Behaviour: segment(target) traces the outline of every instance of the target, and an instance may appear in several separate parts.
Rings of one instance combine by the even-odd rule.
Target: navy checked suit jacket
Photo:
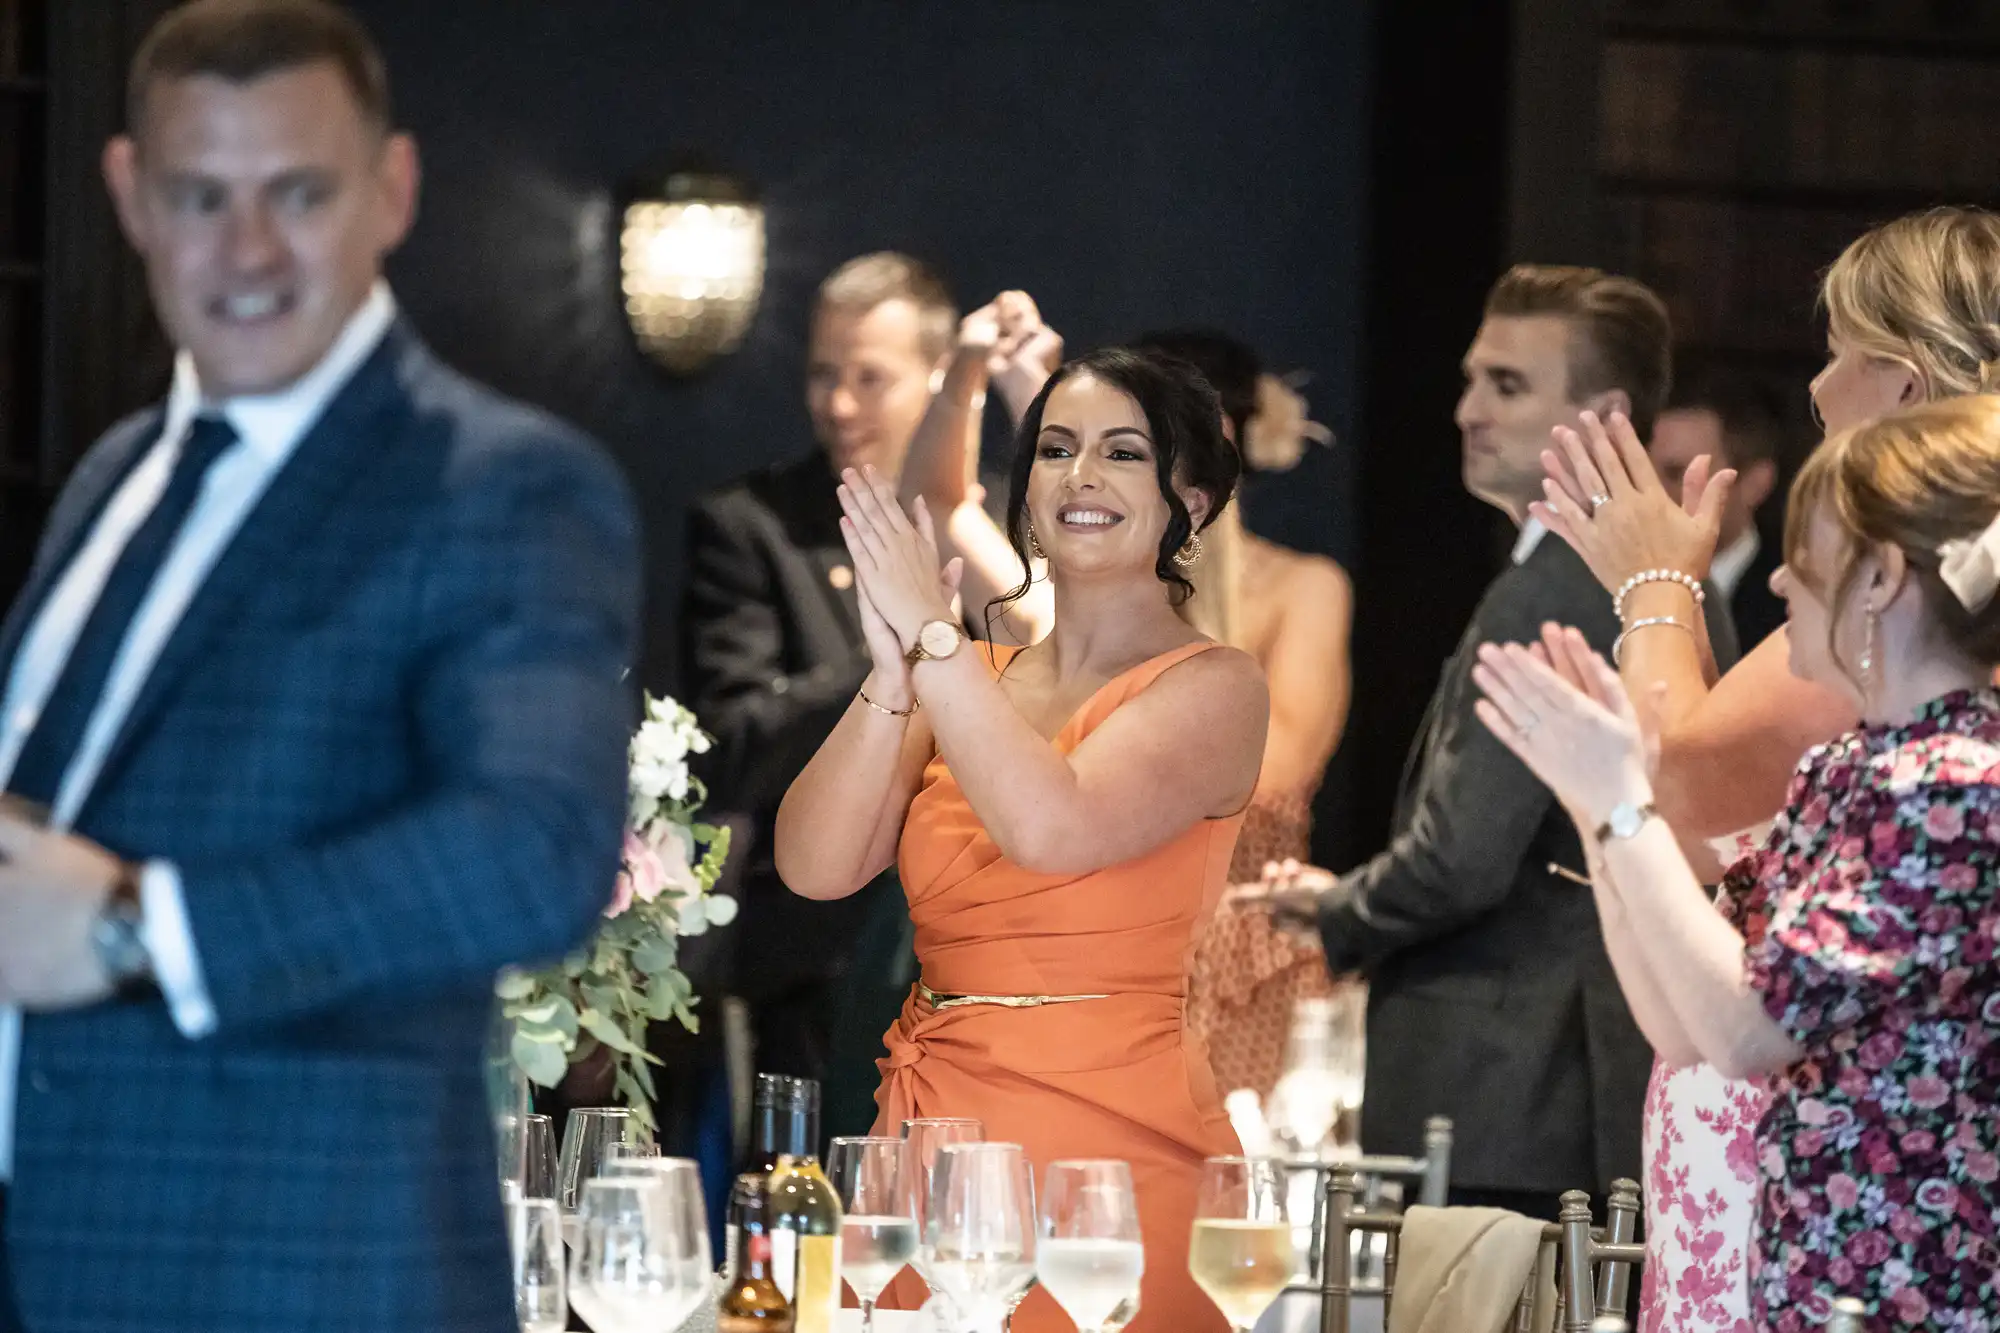
[[[620,474],[578,433],[460,378],[398,324],[311,429],[199,590],[138,697],[76,827],[123,856],[176,862],[219,1029],[200,1042],[181,1037],[159,998],[26,1019],[7,1240],[23,1319],[31,1333],[512,1330],[511,1288],[481,1064],[496,969],[556,957],[582,939],[610,897],[625,807],[625,749],[635,701],[621,678],[637,641],[639,559],[635,516]],[[0,662],[12,660],[27,620],[161,424],[156,410],[115,427],[84,460],[58,504],[29,584],[0,635]]]

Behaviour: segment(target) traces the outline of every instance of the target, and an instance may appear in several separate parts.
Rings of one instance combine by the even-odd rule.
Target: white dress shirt
[[[1514,565],[1520,565],[1528,559],[1546,535],[1548,530],[1539,519],[1530,516],[1519,529],[1516,542],[1512,549],[1511,560]]]
[[[1726,548],[1716,553],[1711,562],[1710,577],[1726,598],[1732,597],[1761,550],[1761,539],[1754,524]]]
[[[239,435],[210,468],[198,498],[134,617],[53,803],[51,823],[66,829],[84,804],[134,700],[197,590],[301,440],[383,337],[396,315],[388,286],[378,283],[318,365],[287,388],[268,394],[213,401],[204,399],[190,356],[179,353],[159,439],[112,496],[92,531],[27,628],[0,700],[0,784],[10,775],[121,553],[162,497],[188,430],[200,411],[219,412]],[[191,934],[177,869],[165,861],[149,861],[141,877],[142,936],[176,1026],[191,1040],[209,1034],[216,1022]],[[20,1010],[0,1005],[0,1180],[11,1179],[21,1023]]]

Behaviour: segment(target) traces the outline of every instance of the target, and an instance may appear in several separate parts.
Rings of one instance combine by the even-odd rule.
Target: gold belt
[[[919,979],[917,990],[922,999],[935,1010],[978,1005],[989,1005],[1012,1008],[1029,1008],[1047,1005],[1111,998],[1108,994],[1050,995],[999,995],[951,994],[935,992]]]

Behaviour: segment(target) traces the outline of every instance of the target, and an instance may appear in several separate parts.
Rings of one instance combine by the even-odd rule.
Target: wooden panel
[[[1604,213],[1619,269],[1652,284],[1669,304],[1678,340],[1763,353],[1809,354],[1820,338],[1813,317],[1818,275],[1857,234],[1884,218],[1880,214],[1856,210],[1612,193]]]
[[[2000,175],[1995,127],[2000,124],[2000,63],[1977,59],[1687,45],[1630,40],[1607,43],[1602,67],[1599,167],[1608,174],[1677,184],[1742,185],[1763,191],[1793,188],[1834,193],[1991,198]]]
[[[1691,42],[1710,41],[1754,42],[1786,47],[1809,45],[1833,48],[1924,51],[1961,54],[1976,51],[2000,51],[2000,7],[1987,0],[1604,0],[1603,11],[1612,32],[1627,35],[1664,35]]]

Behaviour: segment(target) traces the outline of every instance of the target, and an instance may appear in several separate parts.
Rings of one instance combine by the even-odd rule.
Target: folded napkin
[[[1537,1268],[1544,1223],[1506,1210],[1468,1207],[1438,1208],[1412,1206],[1404,1215],[1388,1333],[1503,1333],[1516,1313],[1521,1291]],[[1555,1299],[1551,1272],[1538,1285],[1534,1328],[1540,1333],[1552,1327]]]

